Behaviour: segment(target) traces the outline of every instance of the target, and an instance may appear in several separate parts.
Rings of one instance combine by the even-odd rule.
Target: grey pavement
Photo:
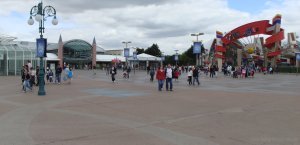
[[[32,92],[22,93],[20,77],[0,77],[0,145],[300,145],[300,139],[300,83],[300,77],[293,74],[280,74],[268,75],[256,74],[254,78],[240,79],[235,79],[221,75],[216,78],[208,78],[202,74],[200,78],[201,86],[187,86],[187,74],[183,73],[179,80],[174,82],[174,92],[165,91],[159,92],[157,88],[157,81],[151,82],[145,71],[132,72],[129,79],[124,79],[119,71],[116,83],[111,82],[110,76],[105,75],[104,71],[97,71],[95,76],[92,71],[74,70],[74,78],[71,84],[62,83],[61,85],[51,84],[46,85],[46,96],[37,96],[37,87]]]

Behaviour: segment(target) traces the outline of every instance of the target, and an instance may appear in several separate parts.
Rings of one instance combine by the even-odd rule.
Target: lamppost
[[[196,66],[198,66],[199,65],[199,54],[200,54],[200,57],[201,59],[200,59],[200,65],[202,65],[202,52],[201,52],[201,45],[200,45],[200,48],[197,49],[200,49],[199,51],[196,51],[196,52],[194,51],[194,54],[196,54]],[[204,35],[204,33],[193,33],[193,34],[191,34],[191,36],[196,36],[196,45],[199,45],[199,40],[198,40],[198,36],[200,36],[200,35]],[[195,50],[195,43],[194,43],[194,50]],[[197,46],[198,48],[199,46]],[[200,52],[199,52],[200,51]]]
[[[124,52],[124,56],[126,59],[126,67],[128,64],[127,63],[127,59],[129,56],[129,51],[128,44],[133,42],[129,41],[124,41],[121,43],[125,44]]]
[[[45,95],[46,95],[44,83],[44,78],[45,74],[44,69],[44,63],[43,58],[46,57],[46,54],[47,40],[43,38],[43,34],[45,29],[44,24],[44,23],[48,17],[53,17],[52,23],[53,25],[57,25],[58,23],[58,21],[56,17],[56,12],[55,8],[49,5],[50,6],[47,6],[43,7],[43,3],[42,0],[41,1],[38,5],[32,7],[30,11],[30,17],[28,21],[29,26],[34,24],[34,20],[32,18],[33,16],[38,23],[39,21],[39,27],[40,39],[37,39],[37,57],[40,57],[39,77],[39,86],[38,95],[42,96]]]
[[[161,58],[161,67],[163,67],[163,63],[165,60],[165,55],[163,53],[165,52],[160,52],[162,53]]]
[[[133,62],[134,73],[135,75],[135,64],[137,57],[137,53],[136,48],[134,48],[133,55],[134,64]]]
[[[179,60],[178,55],[178,50],[173,50],[176,52],[175,55],[176,67],[178,64],[178,58]]]

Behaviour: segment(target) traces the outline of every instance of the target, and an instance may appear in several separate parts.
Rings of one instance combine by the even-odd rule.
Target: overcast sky
[[[196,38],[190,36],[191,33],[202,32],[206,34],[198,38],[206,42],[214,38],[216,30],[227,32],[243,24],[259,20],[271,20],[277,13],[282,14],[282,26],[286,32],[295,32],[300,33],[300,0],[44,0],[44,5],[50,5],[56,8],[59,24],[54,27],[51,23],[52,18],[48,18],[46,22],[45,38],[46,36],[49,42],[58,42],[59,35],[61,34],[64,41],[75,39],[82,39],[91,43],[95,35],[98,45],[106,49],[119,49],[124,47],[121,41],[132,41],[131,47],[139,47],[146,48],[155,43],[159,45],[161,50],[167,54],[175,53],[175,48],[181,52],[185,51],[192,43]],[[0,34],[5,34],[18,37],[18,40],[33,41],[39,36],[37,22],[32,27],[27,24],[30,9],[41,0],[0,0],[0,19],[2,24],[0,26]]]

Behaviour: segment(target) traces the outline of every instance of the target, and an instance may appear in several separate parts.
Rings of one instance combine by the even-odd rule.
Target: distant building
[[[94,37],[92,44],[86,41],[78,39],[73,39],[68,41],[64,41],[60,35],[58,43],[47,43],[47,56],[44,60],[46,65],[45,64],[45,68],[49,68],[53,70],[59,65],[63,67],[64,64],[68,64],[75,69],[93,68],[93,67],[97,69],[106,67],[116,63],[115,60],[119,60],[118,61],[119,66],[125,65],[126,58],[124,57],[124,53],[123,49],[111,50],[106,50],[98,46]],[[39,58],[36,57],[36,42],[20,41],[14,41],[18,38],[4,35],[0,35],[0,76],[7,75],[21,75],[22,66],[26,65],[29,60],[32,64],[33,68],[39,65]],[[128,65],[133,66],[134,65],[138,68],[144,69],[148,65],[160,61],[160,59],[152,56],[138,55],[136,60],[132,59],[132,49],[130,52],[131,55],[128,59]]]

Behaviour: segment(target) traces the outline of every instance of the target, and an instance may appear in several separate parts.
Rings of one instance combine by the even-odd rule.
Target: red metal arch
[[[215,57],[224,59],[225,58],[224,54],[226,51],[226,46],[232,43],[234,44],[238,39],[242,38],[259,34],[272,35],[266,39],[264,46],[268,48],[268,49],[277,48],[276,51],[269,52],[267,55],[269,58],[275,57],[281,54],[280,46],[274,46],[279,44],[282,42],[280,41],[284,39],[284,30],[282,29],[281,28],[279,32],[274,33],[275,26],[279,23],[279,25],[281,21],[281,17],[280,15],[276,15],[273,19],[273,23],[271,24],[270,25],[269,20],[264,20],[252,22],[238,27],[232,30],[220,39],[222,40],[223,45],[216,45],[215,50]],[[217,33],[217,39],[218,37],[218,31]]]
[[[258,21],[246,24],[236,28],[231,31],[225,35],[222,39],[223,44],[226,45],[235,41],[238,39],[245,37],[246,37],[259,34],[264,34],[271,35],[271,32],[268,33],[267,30],[267,28],[272,26],[273,25],[269,24],[269,20],[261,20],[263,21]]]

